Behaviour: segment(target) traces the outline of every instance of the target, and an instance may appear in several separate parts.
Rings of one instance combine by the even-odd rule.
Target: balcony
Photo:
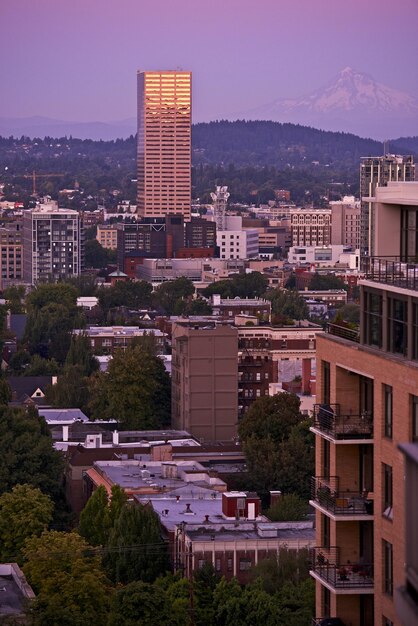
[[[398,257],[366,257],[361,260],[362,270],[365,274],[367,280],[412,290],[418,290],[418,264],[415,257],[407,260],[402,260]]]
[[[328,323],[326,326],[326,333],[340,338],[359,343],[360,339],[360,334],[359,329],[353,329],[337,324]]]
[[[364,411],[360,414],[346,413],[342,413],[339,404],[315,404],[313,414],[313,426],[311,430],[327,437],[335,441],[353,442],[357,443],[362,440],[371,440],[373,437],[373,416],[368,412]]]
[[[342,563],[339,556],[341,550],[337,547],[316,547],[311,549],[311,575],[316,579],[323,583],[329,588],[336,592],[343,593],[353,593],[353,589],[358,593],[372,593],[374,585],[373,574],[373,564],[361,562],[355,563],[348,560],[344,563]]]
[[[368,520],[373,514],[373,508],[374,502],[369,498],[367,493],[350,490],[339,490],[339,477],[311,477],[311,499],[310,503],[315,507],[330,513],[332,517],[337,517],[341,516],[342,519],[350,521],[355,520]]]

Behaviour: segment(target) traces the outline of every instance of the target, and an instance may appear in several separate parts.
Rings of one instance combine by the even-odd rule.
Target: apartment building
[[[83,233],[78,212],[73,210],[59,208],[52,202],[24,212],[23,221],[23,277],[26,282],[32,284],[43,279],[47,280],[51,279],[56,280],[79,275],[81,271],[83,258]]]
[[[113,354],[117,350],[125,350],[135,339],[147,336],[152,336],[155,340],[158,351],[163,353],[165,345],[166,335],[158,329],[149,330],[133,326],[91,326],[80,330],[77,329],[73,331],[75,335],[84,335],[88,337],[93,353],[104,354]]]
[[[237,433],[238,409],[238,364],[237,360],[238,346],[237,329],[226,326],[220,326],[208,328],[196,328],[187,324],[174,324],[172,334],[172,427],[186,430],[194,436],[210,441],[232,439]]]
[[[365,259],[365,279],[360,281],[361,322],[359,335],[334,326],[329,333],[317,337],[317,401],[312,428],[316,438],[316,474],[312,481],[312,505],[316,510],[316,547],[312,553],[312,575],[316,581],[316,616],[338,618],[347,626],[399,626],[403,623],[398,616],[394,602],[394,589],[407,585],[404,564],[406,552],[413,546],[406,545],[406,504],[404,486],[405,462],[399,444],[418,440],[418,265],[407,262],[418,246],[417,228],[412,228],[418,202],[418,183],[389,183],[386,188],[377,189],[374,206],[375,224],[373,246],[382,256]]]
[[[0,284],[2,289],[14,283],[22,280],[22,222],[10,222],[0,229],[1,272],[1,282]]]

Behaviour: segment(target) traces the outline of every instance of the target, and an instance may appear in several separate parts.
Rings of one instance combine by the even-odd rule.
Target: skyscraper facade
[[[139,71],[137,77],[138,99],[137,182],[137,211],[143,217],[164,217],[169,214],[181,214],[186,221],[190,221],[191,205],[191,72],[179,71]]]

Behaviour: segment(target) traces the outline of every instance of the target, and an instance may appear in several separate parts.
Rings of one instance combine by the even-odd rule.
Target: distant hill
[[[202,123],[193,126],[193,157],[195,163],[227,164],[261,166],[274,166],[281,169],[289,167],[310,167],[313,161],[325,166],[354,167],[358,168],[361,157],[372,155],[377,156],[383,154],[383,143],[370,139],[364,139],[352,134],[319,130],[299,125],[267,121],[222,121],[218,122]],[[408,137],[387,142],[386,151],[391,152],[418,154],[418,137]]]
[[[17,137],[26,136],[32,139],[37,138],[51,137],[55,138],[70,137],[70,136],[81,139],[103,140],[107,141],[119,138],[127,138],[131,135],[136,133],[136,119],[132,118],[111,122],[79,122],[59,120],[41,116],[34,116],[26,118],[12,118],[0,117],[0,136],[7,137],[12,136]]]

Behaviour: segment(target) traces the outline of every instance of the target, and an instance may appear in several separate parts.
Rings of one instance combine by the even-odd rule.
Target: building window
[[[330,519],[328,516],[321,514],[322,520],[322,544],[324,548],[329,548],[330,546]]]
[[[323,395],[323,404],[330,404],[330,363],[326,361],[322,361],[322,373],[323,383],[322,387]]]
[[[386,438],[392,438],[393,414],[393,391],[391,386],[387,385],[383,385],[384,393],[384,434]]]
[[[407,331],[407,303],[406,301],[393,298],[389,298],[388,305],[388,348],[390,352],[405,355],[406,353]]]
[[[252,562],[250,558],[241,558],[239,564],[239,570],[242,571],[246,571],[250,570],[252,566]]]
[[[383,515],[391,520],[393,517],[393,478],[392,467],[384,463],[382,464],[383,474]]]
[[[364,315],[365,329],[365,343],[373,346],[382,347],[382,296],[379,295],[373,292],[365,291],[364,295],[365,303]]]
[[[229,571],[229,572],[233,570],[233,560],[232,558],[228,558],[227,561],[227,571]]]
[[[204,567],[205,563],[205,559],[199,559],[198,562],[198,568],[201,569]]]
[[[418,396],[411,396],[411,407],[412,427],[412,431],[411,433],[412,437],[412,441],[417,442],[418,442]]]
[[[322,476],[324,479],[329,478],[330,474],[330,443],[327,439],[323,439],[322,442]]]
[[[330,614],[331,610],[331,594],[329,589],[324,586],[321,585],[322,589],[322,616],[327,618]]]
[[[384,593],[393,596],[393,548],[392,544],[384,540],[382,541],[383,561],[383,589]]]
[[[221,560],[220,558],[216,558],[215,563],[215,568],[217,572],[221,571]]]

